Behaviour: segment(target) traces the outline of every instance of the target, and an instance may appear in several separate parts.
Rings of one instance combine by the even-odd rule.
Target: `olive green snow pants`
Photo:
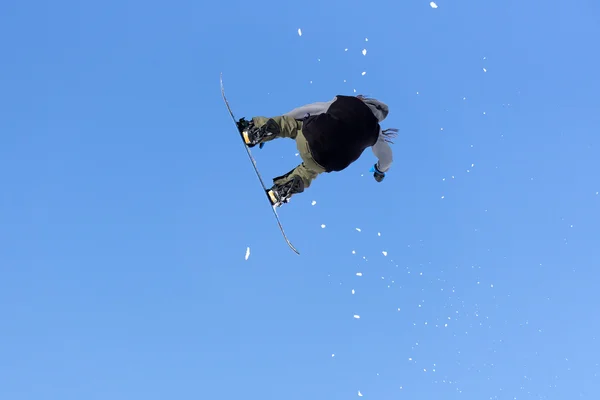
[[[282,185],[291,180],[296,176],[300,177],[303,181],[305,189],[309,187],[315,178],[326,170],[314,160],[308,143],[302,132],[302,121],[293,118],[288,116],[278,116],[269,118],[265,117],[252,117],[255,127],[260,127],[266,124],[269,119],[273,119],[280,127],[280,134],[265,138],[264,142],[279,138],[289,138],[294,139],[302,161],[303,162],[286,174],[272,179],[276,185]]]

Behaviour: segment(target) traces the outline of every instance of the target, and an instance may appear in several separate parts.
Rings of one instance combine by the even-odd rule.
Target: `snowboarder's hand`
[[[378,182],[380,182],[384,179],[385,175],[385,173],[380,171],[377,167],[377,163],[375,164],[374,164],[370,171],[373,172],[374,179]]]

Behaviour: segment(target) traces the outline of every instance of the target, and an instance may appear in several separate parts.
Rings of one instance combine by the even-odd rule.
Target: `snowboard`
[[[226,106],[231,117],[239,137],[246,150],[252,164],[257,177],[258,177],[264,193],[271,207],[280,230],[283,237],[287,243],[291,250],[292,250],[299,255],[299,251],[295,248],[288,238],[285,232],[276,209],[276,206],[272,205],[267,193],[268,189],[265,185],[261,175],[258,169],[256,161],[253,156],[250,149],[246,144],[242,136],[239,131],[237,124],[237,120],[233,113],[226,97],[223,82],[223,74],[221,73],[220,77],[221,93]]]

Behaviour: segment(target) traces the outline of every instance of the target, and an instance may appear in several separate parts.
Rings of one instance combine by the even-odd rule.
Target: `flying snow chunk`
[[[361,232],[361,229],[360,228],[356,228],[355,227],[356,231]]]
[[[387,256],[388,253],[386,251],[382,251],[382,254],[385,256]]]
[[[381,236],[381,234],[382,233],[378,232],[378,236]]]
[[[368,50],[364,49],[363,48],[362,53],[365,57],[367,53],[367,51]]]
[[[358,315],[354,315],[355,320],[356,319],[360,319],[360,316]]]
[[[302,31],[299,27],[298,29],[298,35],[301,36],[302,36]]]
[[[356,276],[360,276],[364,275],[360,272],[356,273]]]
[[[430,2],[431,9],[432,8],[437,9],[438,7],[436,3],[432,1],[433,2]]]
[[[316,205],[316,201],[313,200],[311,204],[311,205],[315,206],[313,205]]]
[[[246,252],[245,256],[245,260],[248,260],[250,253],[250,249],[248,246]]]
[[[355,290],[353,288],[352,290],[352,294],[354,295],[355,294]]]
[[[366,73],[366,71],[363,71],[362,73],[363,77]]]
[[[483,72],[487,72],[487,69],[485,68],[483,68]]]
[[[363,396],[361,392],[360,393],[360,389],[358,392],[358,396],[361,397]]]
[[[323,224],[322,223],[321,228],[325,228],[326,226],[327,225]]]

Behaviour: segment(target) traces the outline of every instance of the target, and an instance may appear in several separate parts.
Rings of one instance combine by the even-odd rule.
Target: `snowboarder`
[[[254,117],[249,121],[242,118],[236,123],[246,145],[251,148],[277,138],[290,138],[295,140],[302,163],[287,173],[273,179],[274,185],[267,192],[272,205],[278,207],[288,202],[294,194],[302,193],[318,175],[324,172],[342,171],[359,158],[367,147],[371,147],[374,154],[378,159],[371,169],[376,182],[381,182],[392,165],[392,151],[388,143],[394,143],[389,139],[396,136],[397,129],[382,130],[379,124],[388,116],[389,110],[387,105],[375,99],[360,95],[356,96],[339,95],[327,102],[318,102],[299,107],[283,115],[270,118],[260,116]]]

